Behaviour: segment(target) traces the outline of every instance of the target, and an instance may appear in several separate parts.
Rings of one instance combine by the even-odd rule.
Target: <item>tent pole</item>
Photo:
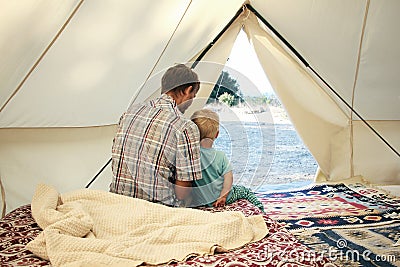
[[[5,216],[6,210],[6,201],[5,190],[2,182],[1,175],[0,178],[0,186],[2,202],[2,207],[1,216],[0,218],[3,218]]]
[[[98,177],[104,170],[107,166],[112,160],[112,158],[110,158],[107,162],[99,171],[92,179],[85,187],[85,188],[89,188],[90,186]]]
[[[329,83],[322,78],[309,64],[304,58],[275,28],[259,13],[251,5],[247,4],[244,6],[255,14],[257,18],[261,20],[267,28],[271,30],[291,51],[305,66],[305,67],[310,69],[330,90],[332,92],[355,114],[356,114],[359,119],[378,137],[400,158],[400,153],[391,145],[390,145],[388,141],[368,123],[347,101],[335,90],[331,87]]]

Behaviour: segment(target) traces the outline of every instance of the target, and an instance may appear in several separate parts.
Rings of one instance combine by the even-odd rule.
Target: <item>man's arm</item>
[[[192,190],[192,181],[182,181],[176,180],[175,185],[175,193],[178,200],[183,200],[187,198],[190,194]]]
[[[195,180],[201,179],[200,149],[200,136],[199,131],[196,125],[192,121],[187,121],[186,127],[183,131],[179,131],[177,148],[176,151],[176,171],[175,194],[178,200],[183,200],[187,198],[190,194],[192,190],[193,182]]]

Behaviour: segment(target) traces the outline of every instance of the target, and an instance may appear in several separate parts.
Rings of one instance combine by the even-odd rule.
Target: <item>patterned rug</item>
[[[352,228],[348,229],[333,229],[323,230],[310,235],[300,235],[296,237],[304,244],[315,251],[328,258],[334,263],[339,266],[400,266],[400,247],[394,245],[400,237],[400,223],[396,223],[390,225]]]
[[[267,193],[258,193],[257,195],[263,203],[267,215],[276,220],[294,234],[300,242],[308,247],[314,252],[327,258],[338,266],[400,266],[400,246],[396,246],[400,238],[400,198],[391,196],[382,190],[366,186],[360,183],[348,184],[318,185],[305,189]],[[316,258],[314,254],[296,255],[301,258]]]
[[[380,225],[389,224],[400,219],[400,200],[392,198],[380,190],[373,188],[368,188],[361,184],[346,185],[342,184],[324,185],[315,185],[309,188],[292,191],[269,193],[256,193],[264,205],[266,214],[271,218],[276,220],[285,225],[288,230],[294,232],[309,229],[323,229],[372,225]]]

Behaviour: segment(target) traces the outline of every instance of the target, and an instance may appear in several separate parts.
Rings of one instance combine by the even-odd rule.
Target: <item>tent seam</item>
[[[354,134],[353,119],[353,115],[355,96],[355,91],[357,83],[360,66],[361,54],[362,47],[365,34],[366,22],[368,17],[370,2],[370,0],[367,0],[366,5],[361,34],[357,58],[357,62],[356,67],[352,90],[352,96],[351,105],[352,109],[350,111],[350,168],[351,166],[350,173],[351,177],[355,176],[354,175]]]
[[[105,127],[116,126],[119,124],[117,123],[112,123],[110,124],[97,125],[81,126],[50,126],[32,127],[2,127],[1,126],[0,131],[5,130],[20,130],[39,129],[79,129],[98,128]]]
[[[146,78],[142,86],[145,84],[153,73],[159,62],[164,54],[180,25],[191,5],[192,1],[193,0],[190,0],[190,1],[179,21],[170,37],[165,46],[154,65],[149,74]],[[90,186],[97,178],[107,166],[111,163],[112,159],[111,157],[107,162],[98,172],[89,182],[85,187],[85,188],[89,188]],[[133,103],[137,98],[142,88],[140,88],[130,102],[131,103]]]
[[[53,38],[49,45],[48,45],[39,57],[22,80],[18,85],[17,87],[10,96],[0,109],[1,113],[9,103],[15,96],[20,90],[25,83],[40,63],[44,57],[50,49],[54,44],[66,27],[72,19],[85,0],[81,0],[74,9],[71,14],[63,25],[57,33]]]
[[[133,103],[137,98],[142,88],[146,83],[153,73],[155,69],[160,61],[166,50],[169,46],[170,43],[179,27],[191,5],[192,1],[193,0],[190,0],[190,1],[184,12],[175,28],[161,53],[155,63],[153,67],[148,75],[145,80],[141,87],[133,97],[130,103]]]

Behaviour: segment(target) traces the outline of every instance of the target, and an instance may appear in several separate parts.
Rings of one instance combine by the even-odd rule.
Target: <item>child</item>
[[[232,187],[233,180],[232,167],[227,157],[224,152],[215,150],[212,145],[219,133],[219,118],[218,114],[208,109],[197,110],[190,119],[198,126],[200,133],[200,150],[201,154],[200,158],[202,171],[202,179],[195,181],[195,185],[192,192],[192,206],[203,206],[205,205],[217,207],[223,206],[226,204],[230,204],[239,199],[246,199],[252,203],[264,212],[263,204],[261,203],[250,189],[243,186],[233,185]]]

